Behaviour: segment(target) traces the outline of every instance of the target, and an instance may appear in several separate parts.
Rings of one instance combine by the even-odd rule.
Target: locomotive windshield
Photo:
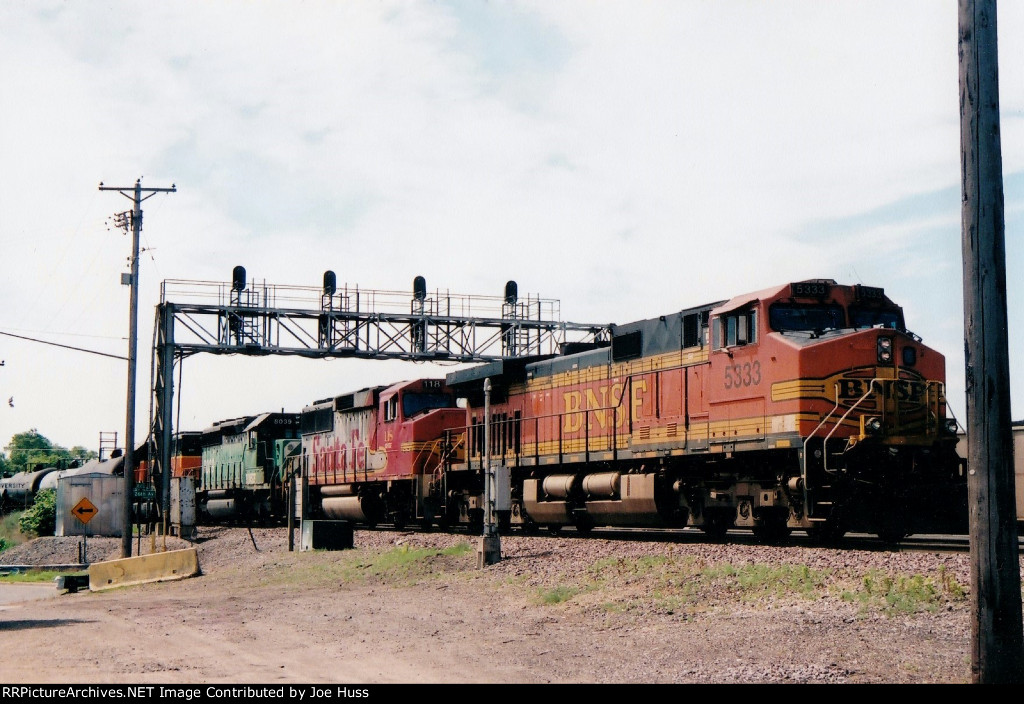
[[[858,328],[866,328],[878,326],[900,330],[904,330],[902,312],[899,308],[891,309],[864,308],[851,306],[850,310],[851,326]]]
[[[438,408],[451,408],[456,406],[450,394],[427,393],[406,393],[403,397],[403,409],[404,417],[408,418],[431,409]]]
[[[769,324],[772,329],[779,332],[796,331],[821,331],[843,327],[844,321],[844,311],[840,305],[832,304],[796,304],[776,303],[769,309]]]

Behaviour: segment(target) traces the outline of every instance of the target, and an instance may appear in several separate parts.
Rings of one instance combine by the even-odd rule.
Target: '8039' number
[[[760,361],[756,361],[739,364],[728,365],[725,369],[725,388],[728,389],[758,385],[761,381]]]

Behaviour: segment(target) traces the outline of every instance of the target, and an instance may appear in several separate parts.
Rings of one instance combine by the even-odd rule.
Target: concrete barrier
[[[181,579],[200,574],[197,551],[194,547],[186,549],[164,552],[94,563],[89,568],[89,591],[96,591],[143,583]]]

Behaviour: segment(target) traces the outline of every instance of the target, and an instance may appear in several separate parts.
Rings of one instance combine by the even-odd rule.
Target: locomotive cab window
[[[409,418],[432,409],[441,408],[449,408],[456,407],[450,394],[438,393],[406,393],[403,398],[402,406],[405,418]]]
[[[905,330],[903,319],[902,310],[898,308],[873,308],[851,305],[849,310],[851,325],[856,328],[869,328],[879,326],[899,330]]]
[[[398,395],[396,394],[383,402],[384,410],[384,418],[385,422],[393,422],[398,416]]]
[[[769,310],[769,324],[772,330],[779,332],[797,331],[802,332],[822,332],[826,330],[839,329],[844,326],[844,311],[841,305],[833,304],[808,304],[774,303]]]
[[[741,346],[756,343],[756,310],[751,310],[734,312],[714,318],[712,322],[712,348],[716,350],[725,347]]]

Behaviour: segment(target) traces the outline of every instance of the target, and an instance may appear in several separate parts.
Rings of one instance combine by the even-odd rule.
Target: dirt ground
[[[822,550],[809,547],[772,547],[741,543],[709,544],[700,536],[641,541],[577,537],[572,534],[502,537],[502,562],[477,569],[474,537],[432,533],[356,531],[354,550],[301,552],[288,550],[286,529],[205,528],[196,543],[202,576],[95,592],[62,593],[0,606],[0,677],[3,683],[237,684],[536,683],[965,683],[970,681],[969,603],[962,593],[939,599],[932,609],[909,613],[886,607],[883,598],[870,603],[841,597],[847,591],[900,575],[924,575],[926,584],[969,584],[967,555]],[[75,560],[75,539],[43,539],[5,552],[3,562],[34,559],[33,565]],[[92,538],[88,544],[90,556],[116,557],[119,540]],[[739,583],[765,565],[776,571],[759,591]],[[177,538],[157,539],[156,550],[192,547]],[[782,583],[809,578],[819,582],[811,593]]]

